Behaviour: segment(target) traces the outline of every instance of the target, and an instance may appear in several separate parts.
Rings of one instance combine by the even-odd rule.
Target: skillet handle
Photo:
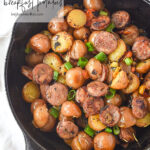
[[[24,135],[26,146],[26,150],[44,150],[41,148],[36,144],[35,143],[29,136],[24,133]]]

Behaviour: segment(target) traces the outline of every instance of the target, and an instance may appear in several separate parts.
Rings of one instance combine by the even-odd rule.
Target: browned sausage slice
[[[56,83],[52,85],[48,88],[48,89],[46,93],[47,100],[50,104],[55,106],[59,106],[67,100],[68,92],[68,90],[66,86],[60,83]]]
[[[46,94],[47,89],[48,91],[49,85],[47,84],[41,84],[40,87],[41,95],[44,100],[46,100],[47,99]]]
[[[104,107],[104,103],[103,99],[99,98],[90,97],[84,101],[83,104],[83,109],[86,114],[86,117],[89,117],[87,116],[98,114],[103,107]]]
[[[57,133],[61,138],[66,139],[70,139],[74,137],[78,134],[79,129],[78,128],[73,122],[69,121],[60,121],[57,126],[57,130],[56,128]]]
[[[21,73],[30,80],[33,80],[32,70],[33,69],[27,66],[22,66],[21,69]]]
[[[102,74],[98,77],[97,81],[99,81],[103,82],[107,79],[108,73],[108,69],[107,65],[104,65],[103,63],[102,70]]]
[[[135,57],[141,60],[143,60],[149,58],[150,58],[150,41],[147,37],[141,36],[139,37],[138,37],[133,45],[132,50]]]
[[[91,25],[91,29],[96,30],[102,30],[106,28],[110,23],[110,18],[107,16],[100,16],[97,18],[92,19]]]
[[[39,64],[35,66],[32,72],[33,76],[33,80],[37,82],[35,83],[42,84],[46,84],[50,83],[53,78],[53,71],[51,67],[49,65],[45,64]]]
[[[128,12],[124,11],[118,11],[112,14],[112,21],[115,25],[116,28],[121,29],[119,28],[124,28],[125,26],[129,24],[130,20],[130,16]]]
[[[96,37],[95,36],[94,46],[98,52],[103,52],[107,54],[109,54],[113,52],[117,47],[117,40],[115,36],[111,33],[104,31],[100,31],[102,32],[98,33]]]
[[[118,123],[120,119],[121,116],[120,111],[118,107],[111,104],[110,105],[106,105],[100,112],[100,118],[101,122],[107,126],[112,127]]]
[[[145,97],[138,96],[140,97],[135,97],[132,101],[132,112],[135,117],[139,119],[145,117],[148,112],[148,106],[147,101],[143,98]]]
[[[108,91],[108,85],[99,81],[94,81],[90,82],[87,86],[87,89],[88,93],[92,96],[98,97],[106,95]]]

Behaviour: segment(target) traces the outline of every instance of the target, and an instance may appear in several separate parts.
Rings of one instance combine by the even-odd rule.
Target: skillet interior
[[[5,81],[7,94],[10,105],[14,115],[19,124],[25,133],[29,136],[40,146],[47,149],[56,150],[69,150],[70,148],[64,144],[64,142],[59,138],[55,132],[51,133],[44,133],[33,127],[31,122],[32,118],[30,111],[30,105],[24,102],[22,98],[21,91],[22,87],[27,81],[27,79],[21,75],[20,70],[21,66],[25,64],[24,56],[25,58],[24,50],[25,46],[31,36],[39,32],[44,29],[47,29],[47,24],[33,23],[16,23],[13,31],[12,38],[8,52],[6,61],[5,72]],[[104,0],[107,9],[111,12],[118,10],[122,10],[122,9],[126,10],[131,14],[132,18],[134,24],[141,28],[145,29],[148,34],[150,34],[150,19],[149,21],[150,15],[150,6],[141,0]],[[141,150],[148,146],[149,148],[148,143],[150,143],[150,127],[144,129],[138,129],[137,137],[142,144]],[[83,2],[80,0],[65,0],[65,4],[72,4],[77,3],[81,4]],[[134,149],[138,150],[139,148],[136,143],[129,145],[128,150]],[[118,146],[116,149],[123,149]]]

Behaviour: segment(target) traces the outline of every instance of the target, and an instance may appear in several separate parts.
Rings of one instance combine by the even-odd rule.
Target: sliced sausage
[[[97,81],[99,81],[103,82],[107,79],[108,73],[108,69],[107,65],[103,64],[102,67],[102,74],[98,77]]]
[[[141,36],[139,37],[138,37],[133,45],[132,49],[134,56],[140,60],[144,60],[150,58],[150,41],[147,37]]]
[[[116,38],[112,33],[104,31],[101,31],[100,34],[99,32],[95,38],[94,46],[98,52],[103,52],[107,54],[109,54],[113,52],[117,47],[117,40]]]
[[[140,96],[135,98],[132,100],[132,112],[135,117],[139,119],[144,118],[148,112],[148,106],[147,101],[144,99],[145,98]]]
[[[49,65],[45,64],[39,64],[35,66],[32,72],[33,76],[33,80],[37,82],[35,83],[42,84],[46,84],[50,83],[53,78],[53,71],[51,67]]]
[[[91,29],[94,30],[102,30],[106,28],[110,23],[110,19],[109,16],[100,16],[97,18],[92,19],[91,25]]]
[[[135,136],[134,138],[135,132],[135,130],[131,127],[129,128],[120,128],[120,132],[119,136],[122,141],[126,142],[130,142],[135,141]]]
[[[144,83],[146,87],[146,89],[150,90],[150,72],[145,76]]]
[[[92,96],[98,97],[106,95],[108,91],[108,85],[99,81],[94,81],[90,82],[87,86],[87,89],[88,93]]]
[[[47,99],[46,94],[47,89],[48,91],[49,85],[47,84],[41,84],[40,86],[40,90],[42,98],[45,100]]]
[[[30,80],[33,80],[32,70],[33,69],[27,66],[22,66],[21,69],[21,73]]]
[[[87,116],[98,114],[103,107],[104,107],[104,103],[103,99],[99,98],[90,97],[84,101],[83,104],[83,109],[86,114],[86,117],[89,117]]]
[[[106,105],[100,112],[100,121],[107,126],[112,127],[118,123],[119,121],[121,116],[119,108],[117,106],[110,104],[108,105]]]
[[[48,102],[52,105],[57,106],[59,106],[67,100],[68,92],[68,90],[66,86],[60,83],[56,83],[52,85],[48,88],[48,89],[46,93],[46,97]]]
[[[74,137],[78,134],[79,129],[78,128],[73,122],[69,121],[60,121],[57,126],[57,130],[56,128],[57,133],[61,138],[66,139],[70,139]]]
[[[128,12],[124,11],[118,11],[112,14],[112,21],[115,25],[116,28],[121,29],[119,28],[124,28],[125,26],[129,24],[130,20],[130,16]]]

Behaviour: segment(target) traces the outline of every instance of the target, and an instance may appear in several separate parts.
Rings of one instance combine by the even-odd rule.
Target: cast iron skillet
[[[40,131],[33,126],[31,122],[32,120],[32,116],[30,112],[30,105],[24,102],[21,92],[23,85],[28,81],[25,77],[21,75],[20,70],[21,66],[25,64],[25,59],[24,61],[25,54],[24,52],[25,46],[31,36],[42,31],[43,29],[47,29],[47,24],[35,23],[15,23],[12,35],[12,37],[7,56],[6,60],[5,69],[5,85],[9,103],[13,113],[17,121],[24,133],[28,138],[26,140],[30,138],[32,142],[27,142],[27,149],[31,149],[35,146],[34,150],[40,149],[57,150],[69,150],[70,148],[59,138],[55,132],[49,133],[44,133]],[[113,12],[116,10],[127,10],[131,14],[132,18],[134,24],[141,28],[145,29],[150,36],[150,5],[141,0],[104,0],[106,7],[109,11]],[[137,137],[141,144],[141,148],[135,143],[131,144],[127,149],[130,150],[136,149],[137,150],[150,148],[150,127],[143,129],[138,129],[137,133]],[[82,0],[66,0],[64,4],[72,4],[77,3],[82,4]],[[118,146],[117,146],[116,150],[124,149]],[[19,19],[23,19],[22,15]]]

